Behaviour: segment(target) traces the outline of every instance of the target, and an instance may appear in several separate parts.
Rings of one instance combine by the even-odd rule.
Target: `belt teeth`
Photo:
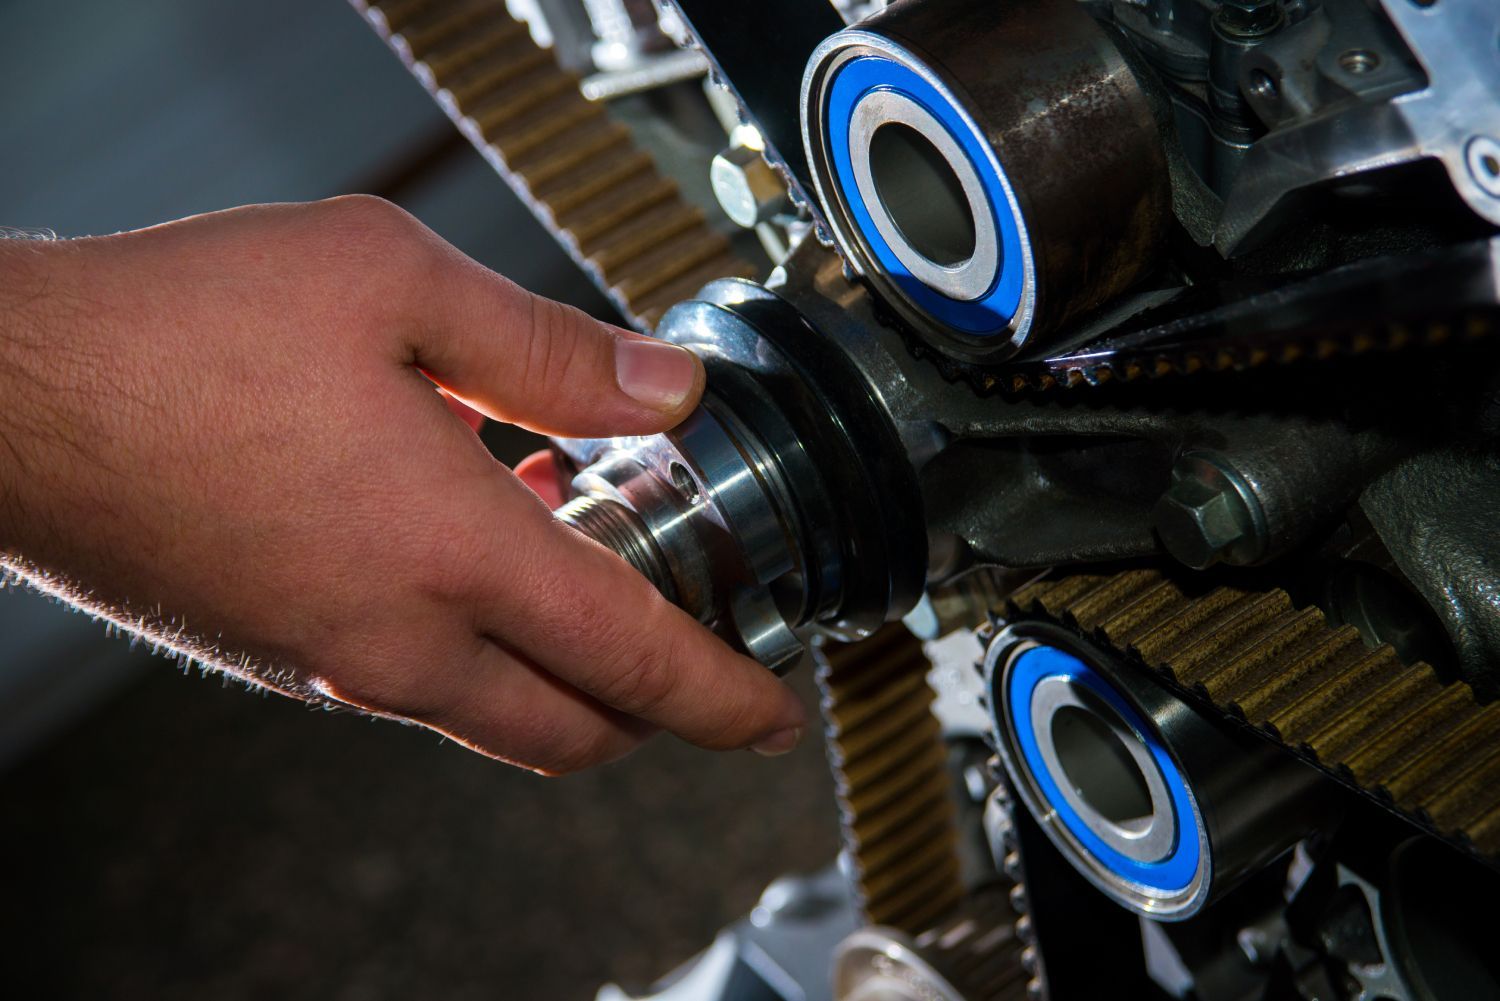
[[[628,131],[616,122],[605,119],[587,125],[562,148],[545,152],[544,156],[516,162],[514,167],[523,172],[532,191],[542,190],[573,171],[586,176],[595,164],[604,158],[634,148]]]
[[[534,45],[527,27],[508,15],[504,0],[353,0],[486,156],[528,200],[531,208],[638,328],[650,329],[668,307],[717,277],[753,275],[754,267],[734,253],[728,242],[634,144],[628,130],[608,117],[607,108],[581,96],[577,77],[559,67],[552,52]]]
[[[1197,688],[1224,712],[1234,712],[1368,791],[1384,794],[1399,809],[1490,856],[1500,855],[1500,705],[1479,706],[1467,684],[1443,684],[1427,664],[1404,665],[1389,646],[1367,648],[1351,626],[1330,627],[1317,609],[1296,609],[1285,592],[1216,588],[1196,594],[1152,571],[1134,571],[1111,578],[1082,574],[1037,582],[1015,594],[1012,606],[1074,625],[1141,659],[1177,684]]]
[[[498,98],[503,98],[508,86],[515,81],[532,74],[545,74],[549,77],[569,78],[552,58],[552,53],[534,45],[517,45],[513,50],[502,50],[497,57],[448,74],[435,81],[455,107],[467,114]]]
[[[1251,630],[1236,644],[1227,644],[1216,664],[1213,657],[1205,659],[1197,682],[1217,701],[1240,709],[1241,700],[1255,691],[1261,683],[1312,648],[1316,649],[1330,643],[1342,644],[1343,637],[1331,637],[1320,611],[1309,609],[1297,613],[1280,628],[1267,635],[1264,627],[1258,632]]]
[[[410,18],[404,26],[398,29],[413,58],[422,60],[425,54],[452,40],[485,19],[508,16],[503,0],[459,0],[459,2],[434,5]]]
[[[899,836],[914,823],[922,823],[934,815],[945,816],[953,809],[945,784],[926,783],[919,786],[917,790],[887,805],[885,809],[869,813],[851,813],[850,829],[860,846],[862,864],[869,861],[865,854],[865,848],[876,846],[890,838]],[[873,866],[868,874],[867,891],[872,895],[878,894],[882,888],[877,869]],[[903,865],[908,861],[897,857],[892,864]]]
[[[903,873],[888,884],[890,888],[871,898],[866,905],[870,923],[900,928],[913,927],[922,928],[957,905],[963,896],[957,860],[929,850],[911,859],[907,864],[908,871],[922,873],[914,879]]]
[[[732,277],[739,278],[752,278],[756,275],[754,267],[740,257],[730,248],[718,256],[704,259],[703,263],[673,281],[641,297],[639,301],[639,312],[648,324],[654,326],[667,309],[678,302],[691,297],[708,282],[718,278]]]
[[[904,861],[910,859],[933,839],[941,840],[953,818],[952,807],[945,800],[932,803],[933,808],[920,814],[901,818],[903,822],[892,826],[887,837],[875,842],[861,844],[860,863],[867,870],[888,874]],[[883,886],[867,887],[867,892],[878,892]]]
[[[1291,604],[1284,594],[1270,593],[1255,596],[1207,618],[1202,625],[1200,634],[1193,638],[1180,640],[1166,662],[1184,684],[1204,684],[1205,679],[1215,671],[1223,658],[1236,656],[1259,645],[1277,642],[1278,617],[1290,613]]]
[[[654,207],[615,230],[589,254],[590,260],[606,274],[610,274],[650,249],[685,232],[697,229],[704,224],[703,212],[695,207],[673,200]]]
[[[519,119],[489,133],[485,133],[485,138],[501,151],[507,162],[536,153],[546,145],[585,123],[596,121],[606,114],[602,106],[572,99],[568,94],[566,99],[550,101]]]
[[[577,79],[558,68],[550,52],[530,46],[502,61],[479,65],[467,72],[453,75],[440,85],[461,112],[475,119],[482,134],[489,138],[498,126],[509,120],[505,117],[491,118],[498,112],[503,112],[511,101],[523,98],[525,90],[547,85],[561,87],[556,93],[576,89]]]
[[[1416,753],[1391,764],[1389,772],[1382,776],[1381,784],[1397,802],[1412,801],[1424,796],[1430,797],[1439,787],[1444,776],[1453,770],[1453,762],[1472,752],[1474,748],[1484,749],[1484,742],[1500,731],[1500,706],[1491,705],[1479,709],[1456,722],[1443,721],[1444,732]]]
[[[533,191],[536,196],[544,200],[559,221],[568,220],[594,200],[622,209],[638,204],[637,199],[629,196],[637,193],[629,187],[632,179],[639,179],[656,189],[665,179],[654,173],[652,159],[642,151],[625,147],[613,155],[600,159],[587,173],[571,174]],[[574,230],[582,245],[586,245],[594,234]],[[627,193],[626,197],[617,197],[621,190]]]
[[[1317,750],[1319,756],[1348,767],[1348,759],[1360,748],[1380,738],[1394,726],[1405,726],[1407,718],[1441,694],[1441,688],[1431,674],[1407,671],[1403,666],[1381,683],[1360,694],[1339,712],[1328,713],[1323,724],[1308,736],[1307,742]]]
[[[720,233],[699,231],[680,234],[667,240],[631,261],[610,275],[611,284],[626,300],[635,300],[646,296],[691,270],[705,258],[715,257],[730,250],[727,238]]]
[[[1440,789],[1426,798],[1423,805],[1440,829],[1462,831],[1467,835],[1470,828],[1478,827],[1482,831],[1492,831],[1500,790],[1500,761],[1494,753],[1480,755],[1471,767],[1462,769]],[[1475,844],[1483,850],[1493,852],[1498,846],[1492,840],[1482,845]]]
[[[855,759],[843,757],[842,752],[833,755],[844,776],[848,806],[856,817],[880,808],[892,800],[903,798],[922,785],[930,770],[942,764],[929,758],[942,757],[939,727],[924,725],[898,736],[886,744]]]
[[[1264,680],[1251,691],[1240,695],[1238,701],[1247,719],[1275,727],[1273,720],[1306,692],[1316,688],[1335,676],[1358,669],[1363,662],[1382,660],[1387,654],[1367,648],[1357,636],[1351,637],[1343,629],[1329,632],[1325,640],[1301,655],[1290,658],[1279,671]]]
[[[1342,756],[1342,761],[1363,784],[1383,787],[1385,778],[1394,773],[1405,763],[1413,760],[1432,748],[1449,732],[1463,729],[1471,722],[1484,716],[1466,685],[1453,684],[1439,688],[1436,695],[1418,708],[1404,714],[1399,726],[1394,726],[1363,745],[1349,751]]]
[[[1165,663],[1168,659],[1177,660],[1184,644],[1201,633],[1206,634],[1240,613],[1241,593],[1230,589],[1222,589],[1195,601],[1187,602],[1172,615],[1163,618],[1135,636],[1131,644],[1142,657],[1153,663]]]
[[[441,87],[448,87],[450,83],[472,67],[479,65],[510,47],[529,42],[529,32],[526,25],[509,17],[499,17],[466,36],[464,40],[440,52],[430,52],[422,59],[436,84]],[[531,51],[541,51],[532,46],[526,46]]]
[[[1076,597],[1068,603],[1068,610],[1082,628],[1089,630],[1097,628],[1103,616],[1138,591],[1143,581],[1143,574],[1139,572],[1126,572],[1098,579],[1089,591]]]
[[[419,17],[435,8],[443,5],[446,0],[385,0],[372,6],[378,8],[389,31],[396,33],[401,31]]]
[[[1186,603],[1182,595],[1163,580],[1147,578],[1140,582],[1141,586],[1134,596],[1109,612],[1102,620],[1101,627],[1114,642],[1128,648],[1134,648],[1139,637],[1152,631],[1171,619]]]
[[[638,171],[618,188],[614,197],[602,197],[581,202],[565,215],[559,216],[559,221],[573,237],[584,254],[595,248],[616,228],[655,206],[676,198],[678,190],[674,182],[650,171]]]
[[[929,665],[917,641],[897,625],[858,645],[831,644],[822,658],[818,677],[845,842],[855,866],[861,904],[869,921],[918,933],[960,902],[963,894],[957,851],[956,807],[950,787],[941,730],[931,711],[932,693],[925,680]]]

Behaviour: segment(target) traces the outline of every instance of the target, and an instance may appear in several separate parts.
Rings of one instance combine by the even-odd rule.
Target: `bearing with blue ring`
[[[981,134],[936,86],[910,68],[882,55],[861,55],[838,66],[826,90],[827,151],[840,198],[876,266],[910,304],[943,326],[975,338],[1024,338],[1025,331],[1014,329],[1030,321],[1024,310],[1030,267],[1022,223],[1008,182]],[[963,153],[967,167],[980,179],[985,205],[972,207],[988,214],[998,235],[995,271],[984,294],[967,302],[945,295],[917,277],[881,233],[858,179],[854,156],[868,156],[868,150],[856,152],[851,148],[852,124],[861,102],[880,92],[906,97],[934,119]]]
[[[1169,897],[1191,891],[1204,869],[1204,854],[1198,816],[1185,778],[1153,727],[1105,678],[1078,657],[1052,646],[1038,645],[1023,649],[1008,666],[1004,680],[1005,710],[1018,753],[1038,792],[1072,838],[1104,870],[1153,896]],[[1059,784],[1039,744],[1031,704],[1038,686],[1055,677],[1086,689],[1110,707],[1144,745],[1168,794],[1176,834],[1166,856],[1149,862],[1130,857],[1110,845],[1086,822]]]

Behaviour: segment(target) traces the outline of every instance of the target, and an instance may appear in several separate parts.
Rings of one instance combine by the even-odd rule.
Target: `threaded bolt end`
[[[675,603],[677,599],[673,575],[660,548],[639,516],[624,505],[610,499],[581,495],[557,509],[555,517],[616,553],[640,573],[669,600]]]

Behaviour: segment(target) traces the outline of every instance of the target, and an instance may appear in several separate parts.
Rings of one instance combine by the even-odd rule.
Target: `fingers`
[[[549,508],[555,509],[564,503],[563,489],[559,479],[556,460],[550,452],[545,450],[533,453],[517,464],[514,470],[517,477],[546,503]]]
[[[557,776],[617,760],[635,750],[655,728],[606,707],[542,670],[491,645],[481,672],[482,681],[470,688],[466,699],[422,722],[481,753],[546,775]]]
[[[420,314],[409,327],[408,338],[415,362],[448,391],[490,417],[544,433],[588,437],[657,433],[676,425],[697,403],[705,383],[702,362],[686,349],[605,324],[572,307],[535,296],[450,249],[421,296]]]
[[[805,711],[796,696],[765,667],[735,652],[696,621],[661,597],[648,582],[616,555],[545,517],[510,538],[509,576],[491,582],[492,593],[480,612],[519,654],[607,706],[651,722],[701,746],[714,749],[753,747],[766,753],[781,753],[792,748],[806,724]]]
[[[561,775],[617,760],[636,749],[655,728],[606,707],[490,641],[479,638],[476,653],[468,656],[455,655],[438,662],[414,660],[382,675],[365,670],[353,672],[347,681],[341,679],[343,671],[314,679],[314,687],[326,697],[376,714],[415,721],[483,754],[547,775]]]

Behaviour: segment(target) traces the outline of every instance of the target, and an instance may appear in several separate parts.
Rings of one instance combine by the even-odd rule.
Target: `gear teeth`
[[[527,26],[510,16],[502,0],[351,0],[465,133],[635,327],[650,331],[669,307],[718,277],[752,277],[757,269],[735,253],[727,237],[712,226],[703,212],[686,201],[673,181],[661,174],[649,155],[635,146],[627,129],[608,118],[606,108],[582,97],[576,76],[560,68],[551,52],[533,44]]]
[[[959,865],[955,811],[941,730],[931,711],[933,695],[925,679],[930,666],[917,640],[897,623],[858,644],[830,644],[820,655],[818,679],[846,846],[857,870],[855,882],[867,920],[916,935],[957,906],[964,897]]]
[[[1367,648],[1351,626],[1329,627],[1317,609],[1297,609],[1285,592],[1218,587],[1195,594],[1157,571],[1141,570],[1107,576],[1078,574],[1039,581],[1021,589],[1009,601],[1015,614],[1039,614],[1070,625],[1144,662],[1171,683],[1203,695],[1222,711],[1241,718],[1348,783],[1393,805],[1408,816],[1495,861],[1500,861],[1500,705],[1479,706],[1467,684],[1442,682],[1427,664],[1403,664],[1389,646]]]

